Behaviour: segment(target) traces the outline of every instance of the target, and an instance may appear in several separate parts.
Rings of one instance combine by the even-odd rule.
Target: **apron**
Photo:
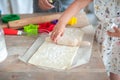
[[[100,46],[99,45],[100,49],[100,50],[102,54],[104,64],[107,72],[111,72],[116,74],[120,74],[120,38],[112,37],[108,36],[106,31],[108,30],[113,31],[113,26],[115,26],[120,27],[120,0],[94,0],[94,5],[95,13],[97,17],[99,22],[96,30],[96,39]]]

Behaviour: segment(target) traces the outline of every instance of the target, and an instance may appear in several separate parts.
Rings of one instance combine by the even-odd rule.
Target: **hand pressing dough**
[[[65,31],[64,35],[57,41],[57,44],[54,43],[49,40],[51,39],[47,39],[40,47],[30,59],[28,62],[29,63],[39,66],[43,67],[44,68],[51,68],[59,70],[63,70],[67,69],[71,67],[75,56],[76,55],[79,48],[79,42],[81,42],[83,36],[83,32],[78,28],[67,28]],[[66,45],[70,45],[71,46],[66,46]],[[59,44],[61,45],[56,45]]]
[[[82,38],[84,33],[81,29],[80,31],[80,28],[67,28],[65,31],[63,36],[58,39],[56,43],[59,45],[73,46],[80,46],[81,42],[82,42]],[[47,36],[46,41],[50,41],[51,43],[51,40],[49,36],[48,38]]]

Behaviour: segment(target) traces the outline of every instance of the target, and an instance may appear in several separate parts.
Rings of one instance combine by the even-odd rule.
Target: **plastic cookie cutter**
[[[68,25],[72,25],[71,26],[77,23],[77,18],[75,17],[73,17],[69,20]],[[54,20],[50,22],[53,24],[57,24],[58,20]]]
[[[50,22],[53,24],[57,24],[58,20],[54,20]]]
[[[76,24],[77,22],[77,18],[75,17],[73,17],[69,20],[68,25],[72,26]]]
[[[4,15],[1,19],[3,23],[8,23],[10,21],[19,20],[20,18],[20,16],[15,14],[11,14],[7,15]]]
[[[46,22],[46,23],[39,24],[38,31],[40,33],[45,33],[43,32],[47,33],[51,32],[53,29],[55,25],[56,24],[54,24],[50,22]]]
[[[28,36],[37,35],[38,35],[38,25],[30,24],[25,26],[24,27],[24,31]]]

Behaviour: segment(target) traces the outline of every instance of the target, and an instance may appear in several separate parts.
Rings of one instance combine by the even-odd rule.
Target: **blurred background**
[[[34,10],[33,9],[33,0],[0,0],[0,6],[1,14],[32,14]],[[89,21],[94,25],[98,24],[97,23],[96,20],[97,22],[96,15],[95,17],[94,12],[93,3],[91,3],[91,4],[87,6],[84,10],[87,14]]]
[[[0,9],[3,15],[4,14],[8,14],[12,13],[17,14],[25,14],[28,13],[26,14],[30,13],[28,14],[33,13],[33,0],[0,0]]]

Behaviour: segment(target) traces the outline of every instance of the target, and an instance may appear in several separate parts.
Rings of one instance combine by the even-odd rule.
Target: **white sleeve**
[[[11,4],[13,13],[18,13],[22,14],[27,13],[32,13],[33,11],[33,0],[11,0]]]
[[[10,9],[9,5],[8,0],[1,0],[0,3],[0,9],[3,15],[4,14],[9,14],[10,13]]]

